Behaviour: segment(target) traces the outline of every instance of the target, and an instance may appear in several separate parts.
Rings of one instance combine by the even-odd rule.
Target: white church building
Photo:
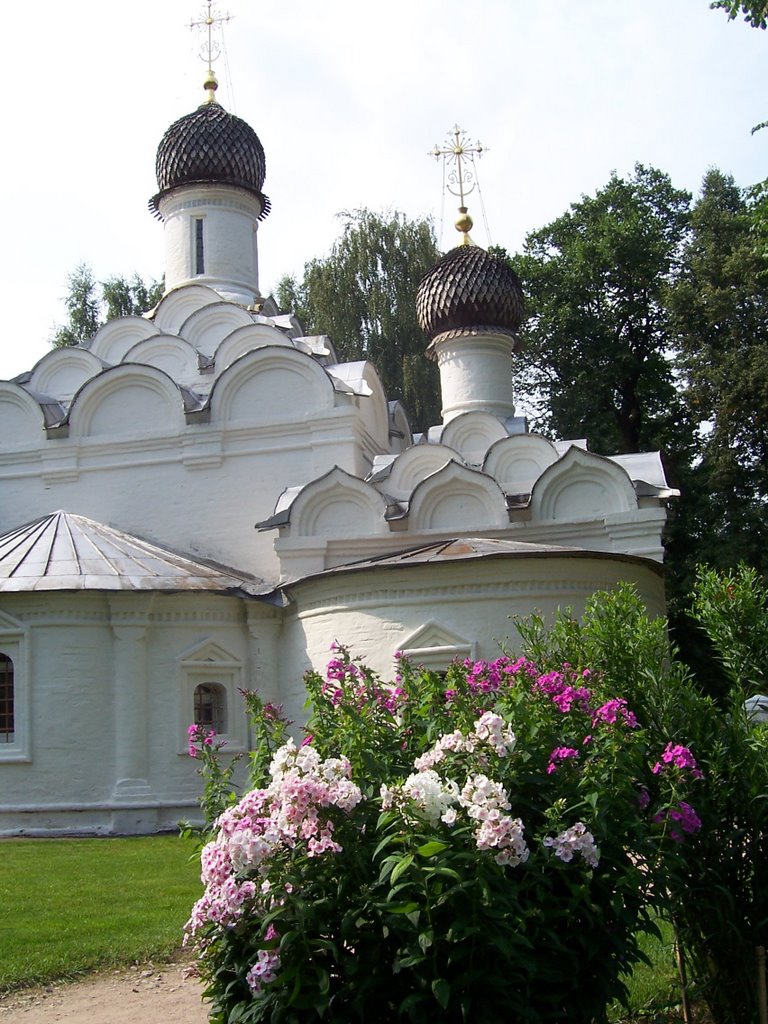
[[[207,102],[169,127],[157,152],[158,192],[149,203],[166,233],[166,293],[154,311],[110,321],[82,346],[52,350],[25,374],[0,383],[0,834],[142,833],[171,827],[195,811],[200,782],[187,752],[186,729],[193,720],[216,727],[232,753],[249,748],[240,689],[253,688],[300,720],[304,699],[302,675],[309,667],[323,668],[336,639],[388,676],[396,650],[438,670],[457,657],[495,658],[501,641],[513,635],[510,616],[569,605],[578,611],[591,593],[621,580],[632,581],[652,612],[664,612],[662,533],[670,491],[657,453],[606,458],[590,453],[584,439],[554,443],[527,430],[512,397],[513,363],[522,311],[521,285],[505,263],[464,239],[425,276],[417,298],[427,357],[439,363],[443,422],[413,437],[404,408],[388,400],[373,364],[339,362],[331,338],[304,335],[300,323],[259,293],[257,237],[271,205],[264,193],[265,151],[251,127],[219,105],[210,79]]]

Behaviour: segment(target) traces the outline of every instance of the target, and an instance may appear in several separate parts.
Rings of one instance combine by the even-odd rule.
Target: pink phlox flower
[[[569,711],[574,704],[587,711],[592,692],[587,688],[582,686],[574,686],[572,680],[579,679],[564,666],[564,671],[555,670],[545,673],[538,674],[532,687],[533,692],[538,692],[549,696],[562,711]]]
[[[555,747],[552,751],[549,757],[549,762],[546,770],[547,774],[552,774],[561,762],[571,759],[579,759],[579,752],[577,749],[568,747]]]
[[[503,656],[491,662],[483,660],[474,661],[466,659],[463,664],[467,671],[467,684],[470,691],[475,692],[489,693],[497,691],[502,685],[509,682],[509,676],[516,671],[506,656]]]
[[[650,795],[647,789],[644,787],[639,790],[637,799],[639,808],[642,812],[647,809],[650,803]]]
[[[591,691],[584,687],[574,687],[570,685],[565,685],[563,689],[558,693],[552,693],[552,700],[559,710],[565,713],[569,712],[575,704],[579,710],[588,710],[589,702],[591,695]]]
[[[560,833],[555,837],[546,837],[543,841],[544,846],[552,849],[558,858],[567,863],[571,862],[575,854],[580,854],[586,863],[593,868],[598,867],[599,857],[593,835],[589,832],[583,822],[576,822],[574,825]]]
[[[626,700],[622,698],[613,698],[597,708],[593,714],[593,723],[604,722],[608,724],[615,724],[620,718],[628,728],[638,728],[638,722],[633,712],[628,709]]]
[[[475,832],[475,840],[478,850],[496,850],[494,858],[497,864],[504,866],[515,866],[525,862],[529,856],[529,850],[524,839],[524,832],[522,820],[508,815],[501,815],[497,818],[483,820]]]
[[[700,830],[702,826],[701,820],[692,806],[684,801],[680,801],[677,805],[658,812],[652,819],[654,823],[661,824],[668,820],[673,824],[670,828],[669,835],[675,842],[683,842],[684,834],[692,834]]]
[[[189,739],[188,748],[188,753],[190,757],[196,758],[200,756],[200,747],[203,745],[208,746],[212,746],[217,733],[213,728],[209,729],[202,725],[193,723],[187,729],[187,734]]]
[[[653,774],[660,774],[670,765],[680,769],[689,771],[694,778],[699,779],[703,778],[703,774],[699,768],[696,761],[689,748],[669,742],[662,754],[660,762],[656,762],[652,769]]]
[[[566,684],[562,672],[554,670],[547,673],[543,673],[538,676],[532,688],[534,690],[550,696],[561,693]]]
[[[266,718],[270,720],[276,720],[282,717],[283,711],[283,704],[276,704],[268,702],[263,705],[263,712]]]
[[[326,677],[328,681],[334,680],[341,681],[345,679],[347,671],[347,666],[344,660],[340,659],[332,659],[328,663],[326,669]]]
[[[246,976],[246,982],[254,996],[261,992],[262,986],[275,980],[280,967],[280,958],[278,952],[271,950],[259,950],[256,963],[252,965]]]
[[[538,669],[536,665],[524,657],[520,657],[512,663],[508,661],[504,667],[504,673],[507,675],[516,675],[521,672],[533,678],[538,675]]]

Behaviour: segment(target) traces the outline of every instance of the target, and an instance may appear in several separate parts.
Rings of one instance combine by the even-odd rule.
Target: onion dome
[[[217,102],[210,99],[196,110],[175,121],[165,132],[157,151],[156,170],[159,191],[150,201],[149,205],[152,212],[159,217],[159,201],[169,191],[183,185],[206,184],[224,184],[243,189],[257,196],[262,204],[262,212],[259,219],[265,219],[272,205],[262,191],[266,171],[264,149],[254,130],[242,119],[228,112]]]
[[[431,342],[437,337],[447,332],[472,333],[483,331],[515,335],[524,318],[524,307],[521,281],[505,260],[488,252],[473,244],[462,244],[446,253],[422,278],[417,291],[416,312],[419,325]]]

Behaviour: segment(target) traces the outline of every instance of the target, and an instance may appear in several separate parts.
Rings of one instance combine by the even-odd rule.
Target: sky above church
[[[708,8],[708,0],[492,0],[390,0],[385,5],[342,0],[234,0],[218,9],[233,16],[224,27],[225,54],[216,63],[221,103],[253,126],[265,147],[272,212],[259,229],[260,287],[267,294],[285,272],[300,273],[306,260],[326,254],[340,230],[338,212],[363,207],[432,216],[443,249],[454,245],[455,198],[443,197],[441,165],[427,154],[457,123],[488,149],[476,165],[489,232],[476,194],[469,199],[476,242],[520,250],[527,232],[539,228],[606,183],[612,171],[628,175],[637,161],[666,170],[675,185],[696,193],[708,167],[719,167],[745,186],[768,176],[768,130],[750,135],[751,126],[768,118],[768,34]],[[163,270],[163,229],[146,208],[156,189],[154,163],[157,144],[168,125],[204,100],[200,36],[187,26],[205,11],[195,0],[80,0],[75,4],[33,4],[6,34],[4,65],[6,88],[0,180],[4,202],[0,273],[3,325],[0,335],[0,379],[28,370],[47,352],[54,324],[63,321],[67,275],[82,261],[90,265],[99,280],[114,274],[159,277]]]

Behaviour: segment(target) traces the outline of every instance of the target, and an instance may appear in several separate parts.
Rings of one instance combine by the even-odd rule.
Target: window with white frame
[[[243,661],[213,639],[207,639],[185,650],[177,658],[179,686],[179,754],[187,754],[187,728],[193,723],[208,730],[214,730],[225,746],[227,752],[238,753],[248,748],[248,720],[242,708],[240,693],[245,684]]]

